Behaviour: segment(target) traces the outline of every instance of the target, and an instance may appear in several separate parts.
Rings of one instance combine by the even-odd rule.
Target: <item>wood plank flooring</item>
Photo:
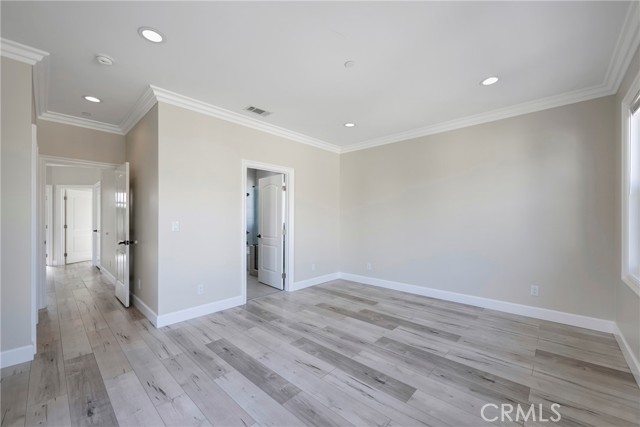
[[[505,419],[487,423],[480,416],[484,404],[523,406],[527,412],[532,404],[541,405],[546,418],[552,416],[551,404],[560,403],[560,426],[640,426],[640,391],[612,335],[338,280],[293,293],[281,292],[256,299],[240,307],[156,330],[135,308],[125,309],[113,297],[113,287],[94,269],[86,263],[48,270],[48,307],[39,313],[38,352],[33,361],[1,370],[1,426],[47,425],[196,426],[409,426],[554,425],[531,419]],[[493,408],[485,413],[492,418],[499,413]]]

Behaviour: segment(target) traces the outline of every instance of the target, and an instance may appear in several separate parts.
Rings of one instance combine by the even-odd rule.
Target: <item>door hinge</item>
[[[283,228],[282,233],[283,236],[286,235],[286,229],[284,229]]]
[[[67,201],[67,196],[64,196],[64,200]]]
[[[282,190],[285,191],[286,191],[287,188],[286,185],[283,185]]]
[[[64,253],[64,257],[66,258],[68,254],[66,253]]]
[[[286,279],[286,273],[282,273],[282,279]]]
[[[64,228],[65,229],[67,229],[67,225],[65,223]]]

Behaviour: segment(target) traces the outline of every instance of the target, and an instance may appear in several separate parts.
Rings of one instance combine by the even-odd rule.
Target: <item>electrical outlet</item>
[[[172,233],[173,232],[179,232],[180,230],[180,222],[178,221],[172,221],[171,226]]]
[[[197,288],[197,293],[198,295],[202,295],[204,292],[204,286],[203,284],[199,284]]]
[[[311,271],[315,271],[316,269],[316,264],[311,264]]]
[[[372,270],[372,265],[369,261],[366,266],[367,270]]]
[[[531,296],[539,297],[539,287],[534,285],[535,286],[531,286],[530,292]]]

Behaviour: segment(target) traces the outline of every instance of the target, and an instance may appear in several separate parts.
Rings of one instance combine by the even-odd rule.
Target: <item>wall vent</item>
[[[272,113],[270,112],[265,110],[254,106],[249,106],[244,109],[244,110],[264,117],[268,116]]]

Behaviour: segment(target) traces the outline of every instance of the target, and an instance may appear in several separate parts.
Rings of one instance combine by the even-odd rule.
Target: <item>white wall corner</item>
[[[308,279],[302,281],[294,282],[292,288],[288,291],[295,291],[299,290],[320,284],[340,279],[340,273],[333,273],[325,275],[316,277]]]
[[[627,363],[635,379],[636,383],[640,386],[640,363],[634,354],[632,350],[621,331],[616,323],[614,323],[614,329],[613,333]]]
[[[243,305],[243,300],[242,295],[238,295],[238,296],[215,302],[205,304],[198,306],[185,309],[162,315],[158,315],[155,325],[158,328],[210,314],[238,306]]]
[[[119,127],[122,133],[125,135],[144,117],[157,102],[157,99],[152,86],[149,86],[135,104],[127,116],[124,118]]]
[[[18,364],[30,361],[34,359],[35,349],[34,344],[24,346],[9,350],[4,351],[0,353],[0,368],[4,368]]]
[[[149,307],[138,297],[134,293],[130,293],[133,302],[133,306],[137,308],[154,326],[158,327],[157,322],[158,315]]]
[[[474,296],[436,289],[353,274],[347,273],[341,273],[339,278],[360,283],[438,299],[514,314],[584,328],[607,333],[614,333],[614,321],[575,314],[498,300]]]

